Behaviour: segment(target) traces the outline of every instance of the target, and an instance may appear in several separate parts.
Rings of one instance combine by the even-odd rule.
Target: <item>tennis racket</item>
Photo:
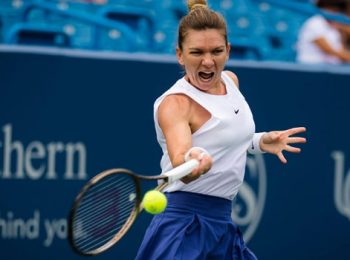
[[[163,182],[155,188],[161,191],[169,184],[184,177],[190,173],[199,165],[198,161],[193,159],[161,175],[149,176],[139,175],[123,168],[105,170],[94,177],[81,189],[74,202],[68,220],[68,239],[71,245],[76,252],[82,255],[96,255],[105,251],[117,243],[126,233],[132,225],[138,215],[143,210],[142,201],[141,180],[151,181],[158,180],[163,180]]]

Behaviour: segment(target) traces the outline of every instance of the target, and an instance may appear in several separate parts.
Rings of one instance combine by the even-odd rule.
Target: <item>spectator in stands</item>
[[[303,63],[318,63],[335,64],[350,63],[350,54],[344,42],[344,38],[342,34],[346,34],[350,35],[349,27],[343,24],[328,20],[320,14],[316,14],[305,21],[299,32],[297,47],[297,61]],[[334,13],[345,14],[347,6],[347,0],[318,0],[316,3],[319,9]]]
[[[333,24],[339,31],[341,33],[345,49],[349,51],[350,51],[350,24],[338,23],[333,23]],[[346,2],[346,6],[343,6],[345,11],[341,13],[343,13],[347,16],[349,17],[349,21],[350,19],[350,0],[348,0],[344,2]]]
[[[197,159],[201,164],[188,176],[167,186],[164,191],[168,199],[168,205],[164,212],[155,216],[147,230],[137,256],[136,260],[175,259],[256,260],[255,255],[247,248],[240,230],[231,218],[232,202],[243,182],[247,152],[258,153],[266,152],[277,155],[281,162],[286,163],[283,152],[301,152],[293,144],[304,143],[306,138],[291,136],[306,131],[302,126],[282,131],[255,133],[255,125],[251,111],[238,87],[238,77],[232,72],[224,69],[230,53],[230,47],[227,37],[227,25],[222,15],[211,10],[205,0],[188,0],[189,13],[180,20],[176,54],[179,62],[186,74],[156,100],[154,106],[154,120],[157,137],[164,155],[161,160],[162,172],[166,172],[190,159]]]
[[[348,25],[345,25],[345,32],[343,32],[344,39],[345,45],[348,50],[350,50],[350,24],[346,24]],[[350,18],[350,0],[348,0],[347,3],[346,12],[346,16]]]

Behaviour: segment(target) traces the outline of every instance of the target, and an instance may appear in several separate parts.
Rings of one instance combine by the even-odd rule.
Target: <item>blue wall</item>
[[[24,254],[33,259],[80,259],[70,248],[66,239],[66,219],[73,199],[80,188],[90,177],[107,168],[122,167],[144,174],[156,174],[160,171],[159,162],[161,152],[156,141],[152,117],[153,101],[181,76],[182,72],[173,57],[164,57],[69,51],[0,47],[0,239],[1,259],[21,259]],[[324,67],[309,67],[272,63],[231,63],[227,66],[239,76],[241,89],[253,111],[258,131],[283,129],[296,126],[306,126],[308,143],[303,146],[301,155],[287,154],[288,164],[283,166],[274,156],[268,155],[249,157],[245,184],[233,205],[233,216],[242,227],[249,245],[261,259],[350,259],[350,155],[349,88],[350,70]],[[143,213],[126,237],[118,245],[95,259],[133,259],[151,215]]]

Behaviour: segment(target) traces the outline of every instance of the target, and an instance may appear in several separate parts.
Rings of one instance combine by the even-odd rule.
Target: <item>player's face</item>
[[[221,83],[221,73],[229,56],[229,51],[230,47],[226,43],[225,38],[221,31],[214,29],[208,29],[204,30],[189,30],[184,40],[182,51],[177,47],[177,57],[179,62],[185,69],[187,79],[194,86],[203,91],[213,94],[219,94]]]

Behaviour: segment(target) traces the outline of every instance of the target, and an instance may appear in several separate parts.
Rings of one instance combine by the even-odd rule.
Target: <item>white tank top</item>
[[[169,192],[178,191],[185,191],[226,198],[232,200],[236,195],[240,186],[243,181],[246,162],[247,150],[252,140],[255,130],[255,126],[252,114],[249,106],[231,78],[223,71],[222,79],[226,87],[227,95],[214,95],[203,92],[194,87],[183,78],[179,80],[167,91],[154,102],[154,117],[157,139],[162,149],[163,153],[161,164],[162,172],[167,172],[173,168],[169,158],[165,139],[161,129],[158,123],[157,111],[160,104],[166,96],[179,93],[187,95],[211,113],[211,118],[194,133],[192,135],[192,145],[202,147],[207,150],[213,159],[213,165],[210,171],[188,184],[178,181],[168,186],[165,190]]]

